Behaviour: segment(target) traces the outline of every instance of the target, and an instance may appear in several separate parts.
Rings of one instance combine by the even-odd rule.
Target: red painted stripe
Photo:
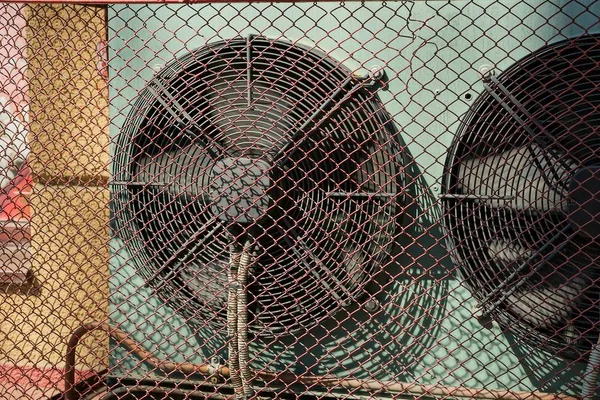
[[[57,368],[41,368],[26,366],[0,365],[0,387],[14,386],[27,387],[34,387],[42,389],[53,388],[60,390],[64,390],[64,370]],[[95,376],[96,372],[89,370],[76,370],[76,382]]]

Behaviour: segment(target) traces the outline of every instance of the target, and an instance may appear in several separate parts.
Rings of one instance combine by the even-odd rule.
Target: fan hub
[[[582,234],[595,239],[600,231],[600,166],[593,166],[581,168],[576,172],[572,178],[569,190],[569,219],[572,227]]]
[[[261,160],[243,157],[226,157],[215,162],[210,175],[212,199],[211,212],[223,221],[247,224],[260,219],[267,211],[271,204],[271,200],[267,192],[271,185],[268,173],[270,167],[268,163]]]

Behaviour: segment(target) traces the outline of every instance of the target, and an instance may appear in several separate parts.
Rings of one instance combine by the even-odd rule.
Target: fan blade
[[[554,160],[548,154],[544,154],[542,149],[533,144],[526,147],[508,150],[501,153],[479,158],[473,158],[463,161],[460,165],[458,174],[459,188],[470,196],[494,207],[508,207],[518,210],[532,209],[539,211],[567,211],[567,199],[560,189],[568,178],[571,171],[564,168],[558,163],[550,164],[548,160]]]
[[[328,96],[324,97],[318,107],[314,108],[312,113],[304,117],[301,125],[295,129],[287,142],[278,144],[275,150],[275,158],[278,159],[278,164],[282,165],[286,163],[305,140],[310,136],[309,133],[317,131],[335,112],[339,111],[339,109],[347,100],[351,99],[353,94],[361,87],[360,84],[356,84],[354,77],[349,77]],[[338,97],[343,94],[342,98],[338,100]]]
[[[373,257],[360,248],[348,245],[344,247],[344,252],[345,258],[341,266],[345,272],[347,279],[344,279],[343,283],[348,286],[351,291],[354,291],[362,287],[368,279],[368,274],[367,267]]]
[[[508,263],[521,260],[525,260],[533,255],[533,251],[524,247],[519,244],[515,243],[510,243],[505,241],[497,240],[492,240],[488,245],[488,252],[491,257],[505,263]]]
[[[254,81],[249,89],[245,79],[231,81],[224,79],[213,86],[206,94],[210,107],[207,117],[220,131],[220,139],[226,143],[226,147],[234,146],[234,150],[260,149],[264,151],[268,151],[285,136],[285,132],[289,132],[292,126],[289,120],[289,116],[292,112],[293,106],[282,93],[271,85],[261,81]],[[248,90],[252,90],[252,105],[248,104]]]
[[[509,309],[534,326],[539,327],[554,325],[563,325],[571,319],[576,308],[578,301],[577,297],[581,295],[587,287],[584,277],[577,276],[572,279],[564,283],[557,286],[549,286],[541,283],[539,287],[528,288],[524,288],[507,297],[507,302]]]
[[[534,249],[527,249],[517,242],[511,242],[504,240],[495,240],[490,242],[488,246],[488,252],[497,265],[501,268],[499,274],[512,272],[493,288],[492,292],[505,286],[502,292],[502,300],[511,311],[535,326],[540,327],[552,324],[564,325],[568,320],[574,317],[573,313],[579,302],[577,298],[590,286],[586,278],[587,274],[575,264],[565,265],[564,258],[556,259],[558,253],[574,239],[574,235],[565,238],[561,233],[554,238],[562,239],[560,243],[550,254],[545,254],[540,262],[534,263],[532,259],[535,255]],[[533,276],[527,278],[523,277],[514,282],[515,274],[523,273],[528,274],[535,271],[537,278]],[[516,268],[520,264],[530,266],[534,269],[523,270]]]
[[[205,193],[210,181],[210,174],[209,167],[211,159],[207,156],[204,147],[192,143],[190,146],[180,150],[170,150],[157,155],[143,155],[137,158],[135,172],[134,181],[154,186],[164,186],[165,190],[174,195],[187,194],[195,198]]]
[[[190,252],[189,260],[186,265],[178,270],[179,284],[191,291],[194,298],[201,299],[204,304],[203,306],[208,306],[212,312],[221,308],[227,298],[227,289],[228,282],[226,270],[230,267],[225,260],[227,253],[225,229],[220,225],[215,224],[208,233],[201,241],[205,242],[212,240],[217,243],[223,249],[221,253],[216,253],[216,247],[209,252],[201,255],[202,245]]]
[[[214,159],[217,158],[225,152],[220,143],[214,140],[205,140],[209,138],[204,127],[190,114],[188,109],[180,103],[180,95],[174,95],[163,85],[159,79],[155,79],[146,87],[162,107],[161,115],[164,112],[172,118],[171,123],[179,124],[185,128],[180,131],[184,136],[188,136],[193,141],[203,145],[207,154]],[[198,133],[203,132],[202,136],[189,136],[188,128],[192,128]]]

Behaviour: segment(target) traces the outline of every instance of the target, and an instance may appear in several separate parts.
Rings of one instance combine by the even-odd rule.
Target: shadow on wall
[[[406,181],[405,203],[399,205],[400,213],[397,219],[397,245],[389,263],[384,266],[378,288],[372,290],[380,306],[374,311],[368,312],[360,301],[340,310],[321,325],[312,329],[299,340],[291,338],[277,340],[257,339],[252,342],[255,368],[265,368],[320,375],[327,374],[364,379],[394,380],[411,382],[419,379],[422,359],[433,346],[439,335],[440,322],[444,317],[446,306],[448,277],[451,273],[451,265],[441,244],[443,235],[436,221],[439,209],[415,162],[407,155],[403,162]]]
[[[395,252],[380,274],[382,278],[380,285],[372,291],[380,305],[375,311],[367,311],[360,301],[341,309],[331,317],[299,338],[290,336],[274,339],[254,338],[251,342],[251,363],[256,369],[287,370],[298,373],[327,374],[387,380],[414,381],[419,375],[420,361],[437,340],[440,321],[444,316],[448,277],[451,272],[441,241],[442,233],[433,216],[439,213],[434,197],[428,190],[413,160],[405,163],[405,172],[408,185],[406,196],[408,206],[400,205],[401,212],[398,218],[398,240]],[[131,257],[122,240],[113,237],[111,253],[111,322],[125,331],[160,358],[176,361],[206,362],[216,357],[226,361],[226,344],[225,327],[217,332],[210,326],[192,327],[172,309],[163,305],[146,286],[129,261]],[[145,374],[150,372],[150,367],[129,355],[113,343],[111,354],[111,365],[114,374]]]
[[[329,374],[352,377],[493,389],[562,391],[575,389],[570,386],[581,369],[571,366],[538,350],[527,349],[511,336],[497,329],[484,329],[472,315],[473,300],[461,281],[444,245],[445,233],[441,225],[442,213],[437,195],[427,183],[421,170],[407,152],[404,173],[407,181],[405,206],[398,220],[398,240],[393,260],[382,269],[386,278],[375,295],[381,307],[371,313],[358,303],[342,309],[322,325],[312,329],[300,338],[253,339],[251,343],[251,362],[255,369],[287,370],[298,373]],[[115,237],[112,250],[111,305],[111,321],[161,358],[176,361],[206,362],[216,356],[226,361],[224,328],[217,333],[212,327],[192,327],[172,309],[163,305],[144,284],[129,262],[131,256],[124,248],[124,243]],[[115,374],[137,375],[150,373],[150,368],[112,344],[111,365]]]
[[[581,392],[582,379],[586,370],[586,363],[566,360],[555,356],[549,353],[541,351],[535,351],[520,343],[517,338],[510,334],[506,334],[515,353],[522,361],[523,367],[532,383],[546,392],[566,392],[577,394]],[[597,392],[600,399],[600,388]]]

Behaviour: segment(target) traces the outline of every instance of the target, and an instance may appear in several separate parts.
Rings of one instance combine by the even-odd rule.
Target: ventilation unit
[[[446,205],[448,230],[456,248],[457,260],[472,291],[480,302],[481,311],[533,344],[577,359],[588,352],[600,333],[598,322],[599,314],[598,257],[600,253],[600,211],[598,198],[600,154],[599,118],[600,94],[598,90],[600,53],[600,37],[590,35],[562,41],[542,48],[521,60],[498,76],[491,72],[485,77],[485,90],[469,113],[453,146],[448,163]]]
[[[254,374],[237,376],[246,389],[266,383],[259,371],[325,378],[417,383],[424,392],[452,398],[450,387],[460,387],[466,397],[525,398],[544,392],[578,395],[591,344],[598,338],[598,293],[595,281],[597,208],[596,122],[598,3],[535,1],[525,2],[393,2],[289,4],[111,5],[109,11],[111,108],[113,135],[112,191],[115,220],[111,283],[111,321],[163,360],[223,364]],[[112,371],[119,382],[162,374],[115,345],[111,350]],[[287,385],[268,388],[341,397],[366,394],[352,389]],[[499,324],[480,324],[486,315]],[[416,386],[400,386],[408,394]]]
[[[399,209],[396,203],[402,188],[400,154],[392,121],[375,92],[384,82],[377,73],[360,78],[325,54],[283,41],[253,37],[216,42],[170,63],[148,83],[130,112],[133,120],[118,137],[116,162],[124,167],[115,176],[116,181],[127,182],[130,190],[122,193],[120,200],[126,204],[116,221],[135,254],[137,268],[166,303],[181,310],[191,323],[210,323],[217,329],[226,325],[228,271],[231,246],[251,242],[256,252],[249,284],[251,320],[250,331],[258,335],[289,334],[310,328],[345,304],[365,296],[365,285],[373,279],[378,267],[391,252]]]

